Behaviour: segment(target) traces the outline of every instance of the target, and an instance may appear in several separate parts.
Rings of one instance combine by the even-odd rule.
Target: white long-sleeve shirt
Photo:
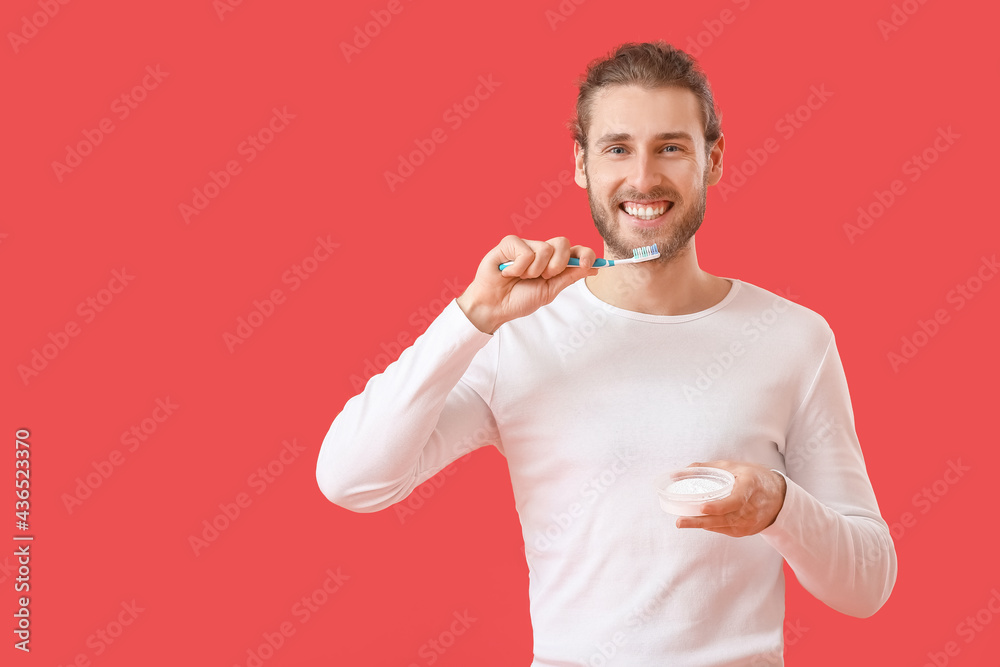
[[[725,299],[704,311],[678,316],[657,316],[620,309],[596,298],[582,279],[561,292],[552,303],[487,335],[476,328],[453,300],[409,349],[344,405],[323,442],[317,465],[318,486],[333,503],[357,512],[376,512],[406,498],[414,488],[472,449],[493,444],[506,458],[526,549],[535,655],[531,667],[620,666],[734,667],[783,664],[784,558],[806,590],[835,610],[861,618],[875,613],[888,598],[896,579],[896,555],[887,524],[881,517],[857,438],[847,383],[832,331],[819,314],[747,282],[729,278],[733,285]],[[756,535],[736,538],[700,529],[679,529],[659,505],[653,478],[666,471],[719,458],[759,463],[786,476],[785,501],[773,524]]]

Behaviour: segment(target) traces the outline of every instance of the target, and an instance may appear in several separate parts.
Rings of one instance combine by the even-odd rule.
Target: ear
[[[720,181],[723,174],[723,169],[724,135],[721,135],[713,147],[709,155],[708,174],[707,185],[715,185]]]
[[[587,189],[587,177],[585,167],[585,151],[578,141],[574,141],[574,148],[575,172],[574,178],[575,182],[582,188]]]

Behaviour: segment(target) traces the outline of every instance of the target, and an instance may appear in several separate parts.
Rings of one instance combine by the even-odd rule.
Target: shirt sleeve
[[[375,512],[407,498],[411,491],[455,460],[485,445],[494,444],[502,453],[495,419],[488,405],[496,372],[499,333],[487,334],[476,328],[453,299],[420,337],[380,374],[371,378],[362,392],[348,400],[333,422],[323,442],[318,456],[316,474],[319,488],[332,503],[356,512]]]
[[[775,470],[785,476],[787,488],[783,506],[772,524],[759,534],[781,554],[805,589],[833,609],[855,617],[868,617],[880,609],[891,593],[897,574],[896,552],[887,523],[882,518],[866,468],[855,427],[852,407],[845,374],[832,332],[828,345],[811,387],[791,420],[785,443],[785,471]]]

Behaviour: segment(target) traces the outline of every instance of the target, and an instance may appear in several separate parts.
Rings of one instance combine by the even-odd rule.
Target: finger
[[[704,525],[698,525],[688,520],[691,518],[683,517],[676,521],[676,526],[681,529],[692,528],[696,528],[732,537],[736,537],[743,536],[747,532],[731,526],[716,527]]]
[[[580,267],[589,269],[587,275],[596,275],[599,270],[592,268],[597,258],[596,252],[592,249],[588,247],[580,245],[575,245],[570,250],[570,256],[577,257],[580,261]]]
[[[542,278],[548,279],[560,274],[567,269],[567,265],[570,257],[570,247],[568,239],[564,237],[556,237],[546,241],[553,249],[552,255],[545,269],[541,274]]]
[[[735,473],[734,462],[727,460],[712,460],[714,461],[690,463],[688,467],[698,466],[719,468]]]
[[[730,515],[687,517],[679,517],[676,522],[677,528],[725,529],[734,529],[737,523],[738,518]]]
[[[502,271],[502,275],[507,278],[520,277],[535,259],[534,252],[530,246],[521,238],[514,235],[507,235],[498,245],[490,256],[490,269],[494,263],[498,266],[504,262],[513,262]]]
[[[550,295],[552,298],[571,284],[582,278],[599,273],[597,268],[593,268],[593,264],[596,259],[595,251],[588,247],[580,245],[569,247],[569,256],[580,259],[580,267],[574,267],[566,266],[561,273],[548,281],[551,291]]]
[[[709,501],[702,504],[699,511],[707,515],[725,515],[739,511],[745,504],[744,500],[734,493],[725,498],[713,501]]]
[[[524,279],[528,279],[540,277],[545,270],[550,261],[555,250],[551,244],[545,242],[529,240],[525,242],[532,248],[535,256],[532,262],[520,277]]]
[[[704,530],[732,537],[741,537],[747,534],[745,531],[740,531],[736,529],[732,528],[705,528]]]
[[[591,247],[580,245],[575,245],[570,248],[570,255],[579,258],[581,266],[591,266],[596,258],[596,253]]]

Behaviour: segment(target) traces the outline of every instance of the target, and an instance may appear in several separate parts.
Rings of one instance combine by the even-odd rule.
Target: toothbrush
[[[597,268],[608,267],[617,265],[643,262],[659,257],[659,254],[656,243],[652,245],[634,249],[632,258],[624,259],[612,260],[601,258],[597,259],[591,268]],[[580,266],[579,258],[569,258],[568,266]],[[506,262],[499,265],[500,272],[509,266],[514,262]]]

